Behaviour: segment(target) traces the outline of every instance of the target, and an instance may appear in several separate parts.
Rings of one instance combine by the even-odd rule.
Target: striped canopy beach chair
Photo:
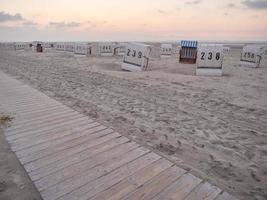
[[[181,41],[180,58],[180,62],[183,63],[188,63],[192,64],[196,63],[197,55],[197,50],[198,42],[196,41],[189,41],[183,40]]]

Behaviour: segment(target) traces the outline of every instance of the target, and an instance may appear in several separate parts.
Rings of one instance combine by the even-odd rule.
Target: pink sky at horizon
[[[44,40],[60,40],[65,41],[69,40],[78,41],[114,40],[121,41],[148,40],[152,41],[163,40],[191,39],[208,40],[248,40],[252,41],[267,40],[267,0],[261,0],[167,0],[137,0],[133,1],[127,0],[115,0],[111,1],[103,0],[59,0],[55,1],[49,0],[0,0],[0,41],[21,41]]]

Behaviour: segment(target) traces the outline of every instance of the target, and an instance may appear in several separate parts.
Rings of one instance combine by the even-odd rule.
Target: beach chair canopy
[[[264,48],[267,48],[266,46],[258,45],[246,45],[248,46],[244,46],[243,51],[244,52],[249,52],[257,54],[260,54]]]
[[[189,41],[183,40],[182,39],[181,44],[182,49],[183,47],[192,48],[197,48],[198,42],[196,41]]]

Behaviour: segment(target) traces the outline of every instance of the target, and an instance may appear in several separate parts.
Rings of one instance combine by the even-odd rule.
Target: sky
[[[42,41],[172,41],[184,39],[206,40],[217,41],[267,41],[267,0],[0,0],[0,41],[33,41],[37,40]]]

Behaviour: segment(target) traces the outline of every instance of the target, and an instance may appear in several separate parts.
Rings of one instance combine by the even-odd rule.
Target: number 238
[[[129,56],[136,57],[137,55],[137,51],[135,50],[127,49],[127,56]],[[138,58],[142,58],[142,53],[140,50],[138,53]]]
[[[213,53],[212,52],[208,52],[208,60],[212,60],[213,57]],[[205,58],[206,52],[201,52],[201,60],[205,60]],[[215,59],[218,60],[220,59],[220,54],[218,51],[215,55]]]

